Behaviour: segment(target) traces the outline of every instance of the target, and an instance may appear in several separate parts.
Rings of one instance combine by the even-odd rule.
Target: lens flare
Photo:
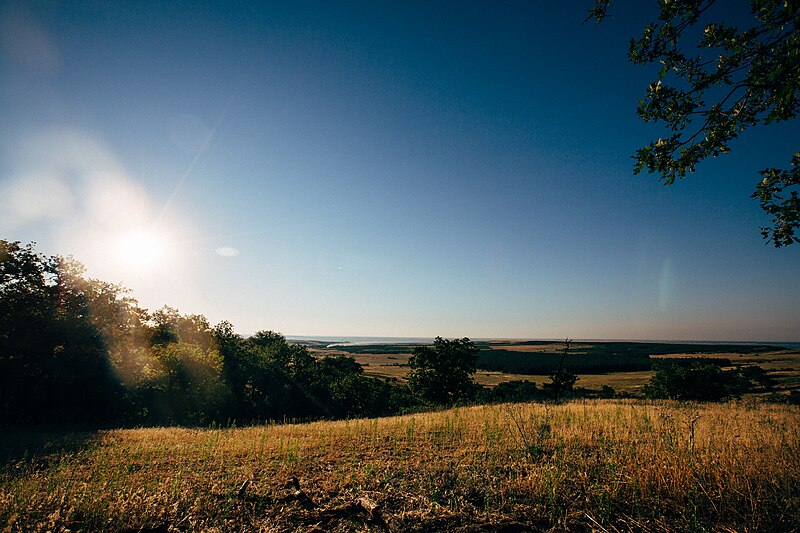
[[[142,229],[137,229],[119,236],[115,244],[115,252],[117,260],[130,270],[141,272],[153,269],[159,266],[165,257],[166,247],[163,238],[156,233]]]

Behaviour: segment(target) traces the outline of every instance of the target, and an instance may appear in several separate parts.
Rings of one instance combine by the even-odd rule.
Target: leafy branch
[[[635,64],[660,64],[661,68],[638,105],[637,113],[644,122],[663,122],[672,134],[652,141],[636,151],[634,173],[645,171],[658,174],[664,184],[669,185],[695,171],[698,164],[709,157],[717,157],[730,151],[730,142],[751,127],[796,119],[800,110],[800,0],[749,0],[755,24],[744,31],[722,22],[701,22],[716,0],[659,0],[659,19],[645,26],[640,38],[631,40],[627,59]],[[788,170],[769,168],[759,171],[763,179],[752,195],[771,218],[771,226],[761,228],[763,237],[778,247],[800,242],[798,216],[798,166],[796,153]],[[610,0],[596,0],[585,21],[601,22],[609,17]],[[689,34],[694,27],[702,28],[699,34]],[[686,48],[696,50],[687,54]]]

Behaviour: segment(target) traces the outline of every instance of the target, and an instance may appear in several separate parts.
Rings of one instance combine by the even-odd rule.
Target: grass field
[[[0,438],[5,461],[0,480],[0,526],[5,531],[191,531],[509,531],[551,530],[604,531],[790,531],[800,530],[800,408],[747,402],[708,405],[596,400],[553,405],[531,404],[483,406],[380,419],[221,429],[138,429],[64,434],[8,431]],[[371,513],[357,498],[382,506]],[[295,476],[301,491],[286,482]]]

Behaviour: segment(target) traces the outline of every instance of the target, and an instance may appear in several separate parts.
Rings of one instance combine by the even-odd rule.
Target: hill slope
[[[390,531],[511,531],[561,529],[582,530],[718,530],[787,531],[800,529],[800,408],[749,404],[684,405],[656,402],[591,401],[551,405],[538,404],[483,406],[382,419],[263,426],[240,429],[140,429],[64,435],[25,433],[7,434],[2,445],[8,458],[0,479],[0,525],[8,531],[155,529],[159,531],[231,530],[304,531]],[[301,490],[286,481],[294,475]],[[382,507],[370,513],[372,502]]]

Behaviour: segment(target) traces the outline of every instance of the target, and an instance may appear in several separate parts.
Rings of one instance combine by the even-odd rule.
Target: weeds
[[[543,418],[537,420],[536,415],[530,411],[526,412],[522,406],[514,405],[508,405],[508,415],[512,422],[510,426],[512,436],[525,455],[537,461],[553,451],[552,427],[549,421],[549,409],[545,406],[545,414]]]

